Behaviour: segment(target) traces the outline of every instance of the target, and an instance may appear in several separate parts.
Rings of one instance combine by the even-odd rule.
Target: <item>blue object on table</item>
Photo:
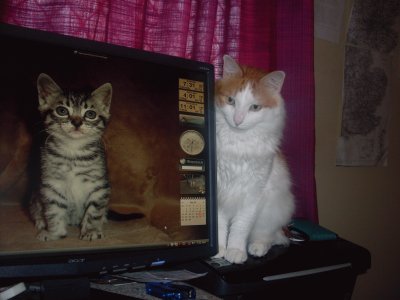
[[[192,286],[171,283],[151,282],[147,282],[146,285],[146,293],[152,296],[167,300],[177,300],[196,299],[196,293],[195,288],[191,287]]]

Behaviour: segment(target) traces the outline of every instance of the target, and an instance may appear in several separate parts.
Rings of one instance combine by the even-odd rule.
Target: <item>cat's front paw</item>
[[[248,257],[246,252],[236,248],[228,248],[226,251],[225,256],[224,256],[226,260],[232,263],[239,264],[243,263],[247,260],[247,256]]]
[[[42,231],[41,229],[37,235],[37,239],[38,239],[41,241],[51,241],[61,239],[66,237],[66,234],[61,235],[55,234],[43,229]]]
[[[93,230],[82,233],[81,232],[80,239],[82,240],[91,241],[104,238],[104,236],[103,232],[94,230]]]
[[[265,255],[269,250],[271,248],[271,244],[269,243],[258,242],[254,242],[249,245],[248,250],[250,254],[251,255],[257,257],[261,257]]]
[[[42,220],[36,220],[35,225],[36,229],[40,231],[44,229],[46,227],[46,223]]]
[[[212,257],[215,258],[223,258],[225,257],[226,249],[225,247],[219,246],[219,252],[214,256]]]

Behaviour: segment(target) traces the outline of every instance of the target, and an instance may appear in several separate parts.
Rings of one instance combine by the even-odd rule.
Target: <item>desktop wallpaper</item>
[[[201,79],[192,80],[193,75],[167,66],[117,57],[104,57],[50,45],[14,41],[5,47],[5,53],[0,60],[0,253],[47,251],[77,250],[107,247],[142,247],[159,244],[179,245],[183,243],[197,242],[208,239],[204,206],[206,194],[205,175],[206,157],[204,147],[205,140],[204,109],[204,102]],[[39,73],[47,73],[61,88],[70,89],[88,87],[95,88],[109,81],[113,88],[110,121],[103,138],[111,187],[110,209],[122,215],[136,214],[144,216],[124,221],[110,221],[104,225],[105,239],[89,242],[79,240],[78,228],[68,228],[68,238],[44,243],[35,239],[36,230],[25,208],[32,191],[39,179],[39,151],[42,126],[38,106],[36,82]],[[192,134],[197,140],[197,148],[193,150]],[[184,89],[187,82],[194,83],[194,88]],[[190,98],[194,96],[194,101],[182,101]],[[192,216],[194,211],[200,215]],[[187,216],[183,208],[188,209]]]

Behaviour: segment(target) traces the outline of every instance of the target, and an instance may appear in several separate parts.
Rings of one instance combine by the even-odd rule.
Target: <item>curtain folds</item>
[[[313,66],[313,1],[280,0],[211,0],[207,1],[193,0],[77,0],[73,1],[61,0],[4,0],[0,5],[0,21],[6,23],[130,47],[208,62],[215,65],[217,78],[221,73],[223,54],[229,54],[241,63],[269,70],[280,69],[286,73],[283,95],[287,103],[288,113],[284,149],[293,177],[294,191],[297,201],[297,216],[317,221],[317,213],[314,174],[314,89]]]

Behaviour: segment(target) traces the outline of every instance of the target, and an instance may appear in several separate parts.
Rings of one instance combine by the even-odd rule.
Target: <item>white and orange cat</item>
[[[280,94],[285,75],[282,71],[272,72],[268,74],[256,69],[239,65],[230,56],[224,56],[223,76],[216,83],[217,168],[218,198],[218,216],[219,252],[215,257],[223,257],[231,263],[242,263],[246,261],[249,254],[256,257],[264,256],[273,245],[287,245],[289,241],[282,231],[282,227],[289,223],[294,211],[294,198],[291,191],[291,181],[289,172],[284,159],[280,152],[280,147],[285,121],[284,101]]]

